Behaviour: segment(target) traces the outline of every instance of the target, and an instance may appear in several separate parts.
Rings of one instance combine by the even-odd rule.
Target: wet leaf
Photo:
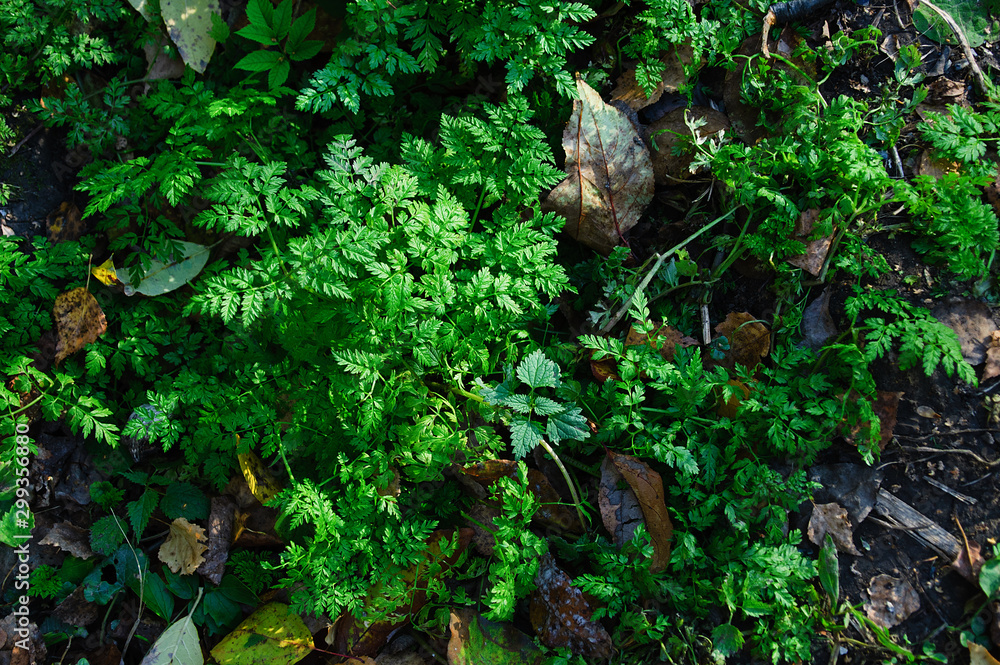
[[[839,551],[857,556],[862,556],[853,543],[853,529],[846,510],[837,503],[815,504],[808,526],[808,537],[815,545],[822,545],[827,534],[831,536]]]
[[[906,580],[894,578],[888,575],[882,574],[872,578],[868,588],[868,599],[865,603],[864,607],[866,615],[877,625],[883,628],[891,628],[903,622],[912,614],[920,608],[920,603],[918,593]]]
[[[730,348],[726,351],[724,360],[718,364],[732,370],[737,362],[750,369],[754,369],[769,352],[770,346],[770,334],[768,329],[747,312],[737,313],[733,312],[728,314],[726,319],[715,327],[715,331],[720,335],[727,338]]]
[[[815,351],[820,349],[828,340],[837,336],[839,332],[829,312],[830,288],[825,288],[822,294],[808,305],[804,311],[801,325],[803,336],[802,345]]]
[[[212,29],[211,15],[221,16],[218,0],[160,0],[161,13],[169,35],[187,66],[199,73],[204,73],[215,47],[216,41],[210,36]]]
[[[616,470],[621,474],[636,496],[644,518],[647,532],[650,534],[654,552],[650,568],[653,573],[665,569],[670,560],[671,544],[673,528],[664,499],[664,491],[661,476],[638,458],[608,450],[608,455]]]
[[[622,475],[616,468],[610,458],[606,456],[601,465],[601,476],[598,500],[603,523],[616,545],[620,546],[632,539],[637,526],[643,522],[642,511],[635,494]]]
[[[540,568],[535,580],[537,590],[532,594],[529,611],[531,622],[542,642],[551,648],[568,647],[573,653],[590,658],[605,659],[611,656],[611,637],[599,623],[592,621],[593,611],[580,590],[573,586],[570,577],[558,567],[551,555],[547,554],[541,558]]]
[[[59,364],[69,356],[93,342],[107,330],[107,320],[95,298],[86,288],[80,287],[62,294],[56,298],[53,310],[53,318],[56,325],[58,337],[56,348],[55,363]]]
[[[182,517],[171,522],[169,535],[158,551],[158,557],[173,573],[193,574],[204,561],[203,554],[208,546],[201,542],[205,540],[205,532],[202,527],[192,524]]]
[[[574,109],[563,135],[563,145],[566,152],[565,169],[568,175],[543,201],[544,209],[558,212],[567,219],[565,230],[572,237],[607,256],[623,239],[623,235],[634,226],[653,197],[654,187],[652,168],[649,152],[635,127],[622,111],[603,102],[599,94],[578,77],[577,86],[580,99],[574,102]]]
[[[530,637],[508,624],[499,624],[487,620],[470,608],[456,608],[451,610],[449,626],[451,635],[448,647],[448,665],[541,665],[546,659]]]
[[[211,651],[212,657],[221,665],[254,665],[267,662],[271,665],[290,665],[299,661],[312,652],[314,647],[311,633],[299,615],[291,612],[288,606],[281,603],[270,603],[261,607],[218,643]]]

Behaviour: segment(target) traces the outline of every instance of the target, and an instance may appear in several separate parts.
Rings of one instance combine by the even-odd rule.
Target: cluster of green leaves
[[[90,68],[119,61],[122,51],[121,44],[107,37],[120,32],[120,23],[129,16],[130,10],[126,5],[112,0],[3,0],[0,4],[0,32],[3,48],[0,48],[0,80],[7,86],[19,89],[26,85],[43,84],[76,68]]]
[[[402,77],[436,72],[447,51],[452,50],[459,56],[459,69],[468,77],[479,63],[490,65],[501,63],[506,67],[506,82],[511,92],[520,92],[538,74],[555,84],[564,95],[572,96],[573,79],[566,67],[566,55],[591,43],[594,39],[577,25],[595,17],[595,12],[586,4],[571,2],[552,3],[539,0],[463,2],[416,0],[394,3],[387,0],[361,0],[347,3],[345,22],[345,38],[336,44],[327,65],[315,72],[297,99],[297,108],[325,114],[341,105],[353,113],[360,111],[363,96],[390,97]]]
[[[267,46],[276,46],[283,41],[280,51],[260,50],[249,53],[234,65],[239,69],[252,72],[268,72],[268,87],[272,90],[279,87],[287,80],[291,70],[291,63],[310,59],[319,53],[324,42],[305,39],[314,29],[316,21],[316,7],[292,21],[293,0],[285,0],[276,8],[267,0],[251,0],[247,5],[247,16],[249,25],[237,32],[239,36]],[[227,29],[221,27],[223,34],[218,35],[223,42],[228,39]]]
[[[730,187],[734,203],[745,206],[749,214],[749,231],[742,239],[750,253],[762,260],[770,262],[805,252],[805,245],[795,238],[796,223],[807,210],[819,211],[810,238],[856,232],[860,219],[878,210],[883,202],[883,196],[891,182],[877,153],[861,140],[868,108],[862,103],[841,95],[827,104],[811,82],[796,71],[755,58],[747,69],[745,85],[753,91],[752,97],[767,109],[781,108],[780,118],[770,134],[753,145],[730,143],[714,149],[708,144],[702,145],[715,176]]]
[[[647,0],[644,7],[635,18],[635,25],[622,49],[623,54],[639,61],[636,68],[636,80],[647,95],[651,97],[661,82],[666,65],[660,58],[664,52],[681,45],[689,45],[692,50],[691,62],[697,63],[701,61],[705,47],[710,43],[710,35],[715,27],[714,22],[698,20],[692,5],[685,0]],[[693,68],[690,63],[684,62],[686,67]]]

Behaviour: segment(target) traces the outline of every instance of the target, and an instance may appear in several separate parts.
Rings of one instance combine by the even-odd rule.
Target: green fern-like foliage
[[[360,111],[363,97],[387,97],[393,94],[394,84],[401,76],[435,72],[445,54],[453,48],[460,58],[462,69],[469,72],[478,64],[504,63],[507,82],[509,92],[519,92],[537,75],[550,79],[564,95],[573,96],[573,80],[566,66],[566,55],[593,42],[593,37],[580,28],[579,24],[594,17],[596,13],[585,4],[569,2],[547,3],[536,0],[482,0],[470,3],[451,0],[436,3],[425,0],[394,2],[387,0],[361,0],[347,3],[346,32],[349,36],[337,44],[326,66],[315,72],[297,99],[298,109],[324,113],[341,105],[353,113]]]

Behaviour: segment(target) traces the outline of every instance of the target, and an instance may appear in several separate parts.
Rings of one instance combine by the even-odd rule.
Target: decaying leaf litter
[[[1000,375],[1000,333],[992,309],[966,297],[936,303],[935,314],[958,331],[968,362],[981,367],[984,388],[976,392],[938,374],[931,381],[915,373],[903,374],[886,362],[882,379],[883,456],[877,472],[860,464],[847,447],[836,449],[810,472],[827,497],[803,508],[801,527],[818,550],[829,533],[839,553],[841,595],[849,602],[860,603],[871,620],[917,641],[942,635],[940,628],[960,623],[963,605],[981,583],[984,548],[995,543],[1000,517],[994,461],[1000,458],[992,434],[1000,423],[988,380]],[[603,255],[624,244],[637,257],[662,256],[668,250],[647,233],[630,233],[664,189],[707,187],[685,156],[672,153],[673,138],[701,120],[699,141],[732,129],[733,120],[714,107],[672,109],[648,125],[637,120],[644,104],[627,72],[608,96],[577,80],[579,98],[564,134],[567,178],[547,196],[544,205],[568,218],[567,234]],[[648,344],[670,358],[676,346],[706,346],[724,336],[729,345],[720,358],[722,366],[756,367],[770,352],[767,283],[749,274],[729,293],[720,293],[706,311],[702,339],[685,338],[665,321],[651,334],[629,335],[628,345]],[[664,503],[661,477],[643,461],[609,449],[602,464],[600,481],[593,484],[604,529],[618,543],[640,524],[651,534],[658,569],[669,559],[672,528]],[[572,577],[549,556],[540,562],[538,595],[531,600],[530,627],[548,646],[565,646],[593,658],[606,657],[614,647],[584,596],[573,585]],[[464,610],[453,613],[446,650],[448,662],[535,662],[523,634]],[[278,649],[274,658],[294,662],[311,650],[311,634],[276,603],[262,607],[213,650]],[[104,333],[107,323],[90,294],[76,291],[61,295],[53,307],[59,337],[51,359],[56,365]],[[531,490],[545,506],[535,518],[564,528],[581,529],[561,493],[559,474],[530,469]],[[257,488],[270,482],[248,465],[228,505],[212,505],[212,523],[225,524],[227,512],[244,526],[251,511],[261,511]],[[883,284],[929,294],[929,273],[897,238],[878,237],[900,272],[883,280]],[[832,284],[810,307],[806,342],[818,346],[837,334],[837,308],[843,297],[842,285]],[[159,554],[168,566],[194,570],[203,564],[204,536],[185,523],[176,525],[178,541]],[[806,246],[806,253],[788,261],[814,275],[820,275],[832,237],[811,238],[813,218],[807,210],[793,232]],[[834,8],[827,17],[808,20],[863,25],[896,19],[891,4],[846,10]],[[510,460],[499,460],[488,470],[465,468],[459,474],[483,489],[483,522],[488,524],[491,482],[517,472]],[[69,523],[49,525],[45,543],[83,556],[87,544],[76,537]],[[155,647],[191,648],[183,617],[162,634]],[[154,269],[181,272],[175,288],[195,277],[205,262],[192,271],[184,263],[204,252],[194,245],[178,263]],[[54,236],[75,225],[71,209],[53,217],[49,230]],[[399,626],[391,625],[359,656],[370,661]],[[969,652],[974,662],[994,662],[976,644],[960,648],[945,639],[943,648]],[[472,533],[480,524],[461,534],[462,547],[488,547],[489,530],[481,533],[482,545]],[[669,67],[660,93],[675,92],[685,80]],[[615,378],[613,365],[592,359],[591,370],[598,379]],[[861,92],[868,83],[859,78],[834,82]],[[735,384],[735,403],[750,396],[748,387]],[[56,475],[57,482],[71,491],[69,476]],[[929,540],[912,537],[919,530],[933,533]],[[256,538],[270,530],[266,527],[249,529]],[[280,636],[262,639],[266,627]],[[44,659],[44,646],[38,645],[34,656]],[[913,21],[929,21],[921,10]],[[147,296],[168,290],[157,285]]]

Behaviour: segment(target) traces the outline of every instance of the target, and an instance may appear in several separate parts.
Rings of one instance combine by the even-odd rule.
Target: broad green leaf
[[[286,58],[282,58],[273,69],[270,70],[268,77],[268,84],[270,89],[274,89],[280,86],[287,81],[290,71],[290,61]]]
[[[190,281],[199,274],[207,262],[209,254],[209,247],[189,242],[181,242],[184,249],[182,261],[168,265],[154,259],[137,287],[133,287],[128,279],[127,273],[123,271],[119,278],[125,286],[126,295],[141,293],[148,296],[155,296],[164,294],[179,288]]]
[[[152,20],[153,16],[149,8],[149,3],[145,0],[129,0],[129,2],[140,14],[148,23]]]
[[[951,16],[962,31],[971,47],[976,48],[987,42],[996,42],[1000,34],[995,29],[989,11],[989,3],[984,0],[934,0],[933,4]],[[912,19],[917,30],[931,39],[940,43],[958,44],[959,42],[953,31],[939,14],[921,2],[914,9]]]
[[[724,656],[729,656],[734,654],[741,649],[744,643],[744,637],[741,631],[729,622],[718,626],[712,631],[712,639],[716,650]]]
[[[27,540],[24,536],[30,536],[34,523],[33,513],[29,510],[25,511],[14,505],[0,519],[0,542],[12,547],[17,547],[24,544]]]
[[[146,570],[141,588],[143,601],[156,614],[168,622],[172,618],[175,600],[161,577]],[[136,583],[128,585],[137,592],[140,590],[140,586]]]
[[[156,509],[159,501],[159,496],[155,491],[150,488],[146,488],[140,498],[127,504],[126,509],[136,537],[136,539],[141,539],[144,531],[148,523],[151,516]]]
[[[272,29],[255,24],[251,24],[236,32],[236,34],[247,39],[260,43],[266,46],[272,46],[276,45],[280,42]]]
[[[235,68],[254,72],[268,71],[275,67],[281,58],[281,54],[276,51],[259,50],[250,53],[245,56],[238,62],[234,66]]]
[[[302,43],[298,48],[294,49],[288,48],[289,58],[294,61],[300,61],[307,60],[317,55],[323,47],[324,42],[316,40],[309,40]]]
[[[279,40],[285,38],[289,31],[292,21],[293,0],[283,0],[275,10],[273,15],[274,19],[272,25]]]
[[[197,628],[190,614],[173,624],[164,631],[150,649],[142,661],[140,665],[203,665],[204,661]]]
[[[521,414],[528,414],[531,410],[531,401],[528,395],[518,394],[513,394],[503,400],[502,404]]]
[[[533,409],[536,414],[542,416],[549,416],[562,413],[566,410],[566,406],[546,397],[539,396],[534,398],[534,402]]]
[[[288,38],[286,44],[286,48],[289,53],[293,53],[302,45],[309,33],[314,30],[316,18],[316,8],[314,7],[294,21],[288,33]]]
[[[510,424],[511,441],[516,459],[521,459],[530,453],[538,444],[542,439],[542,431],[538,424],[519,417]]]
[[[211,36],[213,26],[211,18],[212,14],[220,15],[218,0],[160,0],[161,14],[171,39],[177,47],[180,54],[186,65],[199,73],[204,73],[215,47],[216,41]]]
[[[991,598],[995,598],[1000,592],[1000,559],[994,558],[984,563],[979,574],[979,583],[981,588],[986,595]]]
[[[115,515],[108,515],[96,521],[91,527],[90,539],[91,549],[102,556],[110,556],[125,541],[128,525]]]
[[[311,653],[314,647],[311,633],[299,615],[292,613],[286,605],[279,603],[269,603],[256,611],[216,645],[211,652],[212,657],[221,665],[253,665],[257,663],[268,663],[272,665],[292,665]]]
[[[536,350],[525,358],[517,367],[516,374],[518,378],[532,388],[547,387],[558,387],[560,374],[558,365],[545,357],[544,353],[540,350]]]
[[[246,7],[246,11],[247,19],[251,24],[269,28],[273,26],[274,7],[270,0],[249,0]]]

